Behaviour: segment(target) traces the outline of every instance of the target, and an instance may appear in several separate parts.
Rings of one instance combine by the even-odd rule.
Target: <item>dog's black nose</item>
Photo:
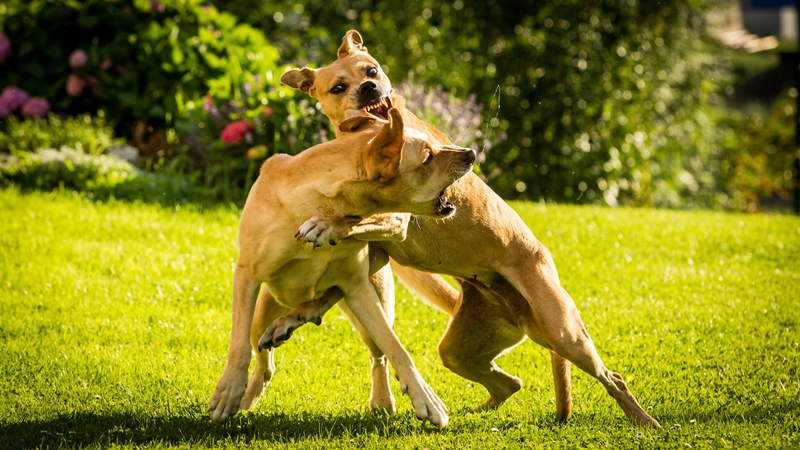
[[[364,96],[368,96],[373,95],[378,92],[378,88],[377,84],[372,81],[366,81],[360,86],[359,90],[359,94]]]
[[[475,151],[473,149],[469,149],[466,153],[465,158],[465,162],[471,164],[475,161],[477,156]]]

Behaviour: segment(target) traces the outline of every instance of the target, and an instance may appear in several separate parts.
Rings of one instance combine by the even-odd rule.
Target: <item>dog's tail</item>
[[[399,265],[394,260],[390,260],[393,272],[396,274],[405,287],[421,297],[427,302],[451,316],[453,315],[460,296],[460,292],[446,282],[444,278],[440,275],[420,271]]]
[[[551,351],[551,360],[555,391],[556,415],[557,419],[566,421],[570,417],[572,410],[571,383],[570,370],[571,365],[570,361]]]

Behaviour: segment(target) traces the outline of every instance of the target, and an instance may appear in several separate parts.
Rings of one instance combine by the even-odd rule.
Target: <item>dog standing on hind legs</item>
[[[439,344],[438,351],[445,366],[456,374],[483,385],[490,394],[481,407],[496,407],[522,388],[521,380],[503,371],[494,361],[499,354],[519,343],[526,337],[550,350],[555,390],[557,418],[566,420],[572,413],[570,363],[598,379],[627,415],[638,425],[659,427],[658,422],[643,410],[619,374],[606,368],[582,322],[574,302],[561,285],[550,253],[534,236],[519,216],[474,173],[470,173],[448,188],[444,194],[459,207],[458,213],[447,222],[415,218],[405,231],[406,239],[371,243],[393,258],[392,267],[402,282],[451,315],[446,331]],[[338,53],[339,59],[330,65],[315,70],[307,68],[289,70],[280,78],[284,84],[303,91],[318,100],[335,127],[345,120],[347,110],[360,109],[383,118],[390,107],[401,108],[406,127],[422,132],[438,144],[449,144],[448,138],[404,108],[403,99],[392,94],[391,84],[376,61],[369,54],[359,33],[351,30],[344,38]],[[252,330],[253,338],[267,327],[267,323],[278,315],[268,297],[262,297],[261,312],[264,317],[261,328]],[[452,275],[463,288],[459,294],[434,273]],[[317,303],[306,306],[320,316],[328,305]],[[272,361],[269,353],[262,359],[262,368]],[[371,233],[380,228],[380,221],[373,220]],[[390,308],[391,296],[387,295],[382,304]],[[359,231],[355,226],[349,234],[358,237]],[[387,231],[396,224],[387,222]],[[462,242],[471,242],[476,250]]]

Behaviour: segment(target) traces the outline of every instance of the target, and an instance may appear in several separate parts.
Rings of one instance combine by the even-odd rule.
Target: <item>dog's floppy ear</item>
[[[302,91],[308,93],[315,81],[315,71],[307,67],[300,69],[290,69],[281,76],[280,81],[285,85],[292,88],[301,90]]]
[[[363,39],[359,32],[355,30],[349,30],[342,39],[342,44],[338,50],[338,58],[343,58],[356,51],[360,51],[367,52],[367,47],[363,45]]]
[[[343,132],[355,132],[364,125],[379,120],[377,117],[362,110],[356,109],[347,109],[345,112],[345,120],[339,125],[339,130]]]
[[[388,182],[394,179],[397,175],[402,157],[402,149],[405,142],[404,133],[404,124],[402,116],[399,110],[394,108],[389,110],[388,121],[367,146],[363,154],[364,167],[369,179],[381,182]]]

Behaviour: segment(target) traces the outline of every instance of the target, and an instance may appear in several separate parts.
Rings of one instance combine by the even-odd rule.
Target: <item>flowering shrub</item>
[[[4,61],[0,75],[0,87],[15,86],[32,95],[46,99],[56,112],[70,114],[93,112],[102,109],[119,134],[131,135],[134,122],[145,119],[149,127],[171,129],[187,103],[201,98],[211,89],[220,97],[233,98],[232,87],[240,83],[243,76],[275,70],[279,54],[260,33],[248,25],[239,25],[231,14],[219,12],[202,0],[89,0],[78,2],[36,2],[9,0],[0,16],[0,60]]]
[[[0,87],[15,86],[0,102],[0,116],[41,117],[50,108],[63,116],[100,111],[102,120],[115,128],[116,135],[125,135],[149,157],[142,163],[148,168],[168,170],[216,189],[221,199],[242,200],[262,160],[277,152],[296,153],[327,138],[329,123],[316,107],[311,107],[305,94],[281,87],[275,75],[285,70],[277,66],[279,52],[253,27],[238,24],[231,14],[221,12],[203,0],[88,0],[81,2],[33,2],[11,0],[0,20],[0,27],[5,33],[0,40],[0,55],[5,61],[0,74]],[[13,148],[12,152],[35,151],[44,145],[57,146],[58,141],[37,131],[29,135],[22,132],[28,126],[15,119],[0,124],[0,131],[7,128],[6,140],[0,132],[0,149]],[[55,128],[46,128],[44,118],[29,127],[34,130],[47,130],[62,139],[64,135]],[[109,145],[95,142],[75,147],[92,153]],[[20,99],[22,93],[36,95],[29,105]],[[51,122],[61,120],[50,114],[46,119]]]
[[[200,101],[188,102],[178,121],[178,157],[175,165],[186,171],[201,171],[203,186],[216,188],[220,197],[226,200],[243,201],[258,172],[258,168],[264,159],[276,153],[295,154],[318,143],[326,141],[330,132],[330,123],[319,107],[312,106],[306,94],[280,86],[277,78],[272,71],[268,71],[265,78],[258,74],[244,77],[241,83],[224,90],[212,90]]]

